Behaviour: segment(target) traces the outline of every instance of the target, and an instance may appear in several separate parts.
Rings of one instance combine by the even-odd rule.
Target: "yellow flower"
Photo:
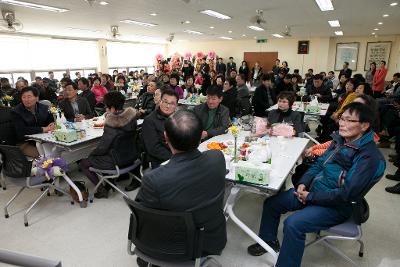
[[[54,162],[52,161],[54,160],[50,159],[46,161],[42,164],[42,168],[46,168]]]
[[[49,111],[53,114],[59,113],[58,112],[58,108],[54,106],[53,106],[49,108]]]
[[[230,128],[229,126],[229,130],[233,135],[237,135],[238,133],[238,128],[235,126],[231,126]]]
[[[7,102],[10,102],[14,99],[12,98],[14,97],[7,95],[3,97],[3,100]]]

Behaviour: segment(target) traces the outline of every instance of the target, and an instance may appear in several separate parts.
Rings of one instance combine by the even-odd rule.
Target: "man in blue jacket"
[[[344,107],[342,115],[339,120],[339,134],[334,133],[332,145],[328,149],[301,178],[297,186],[297,191],[293,188],[268,199],[264,203],[262,218],[260,228],[259,236],[276,251],[280,251],[276,266],[289,266],[293,267],[300,266],[304,250],[306,233],[315,232],[326,229],[343,222],[351,216],[352,212],[351,202],[360,200],[382,176],[385,170],[385,160],[373,141],[373,133],[371,126],[374,119],[374,114],[370,107],[360,103],[352,103]],[[280,215],[290,211],[296,211],[284,221],[284,236],[281,249],[277,238],[277,232],[280,220]],[[259,244],[250,245],[247,252],[254,256],[259,256],[266,252]]]

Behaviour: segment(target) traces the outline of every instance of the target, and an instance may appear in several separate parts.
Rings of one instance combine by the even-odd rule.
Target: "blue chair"
[[[365,198],[362,198],[362,200],[358,202],[353,202],[353,215],[346,221],[338,225],[332,227],[323,231],[329,234],[325,235],[321,235],[321,232],[317,233],[316,239],[306,244],[306,248],[321,242],[328,247],[334,252],[349,262],[356,266],[359,266],[354,261],[338,248],[331,243],[330,240],[348,240],[357,241],[360,246],[359,253],[359,257],[363,257],[364,253],[364,244],[362,240],[362,231],[361,224],[366,222],[369,217],[369,206]]]

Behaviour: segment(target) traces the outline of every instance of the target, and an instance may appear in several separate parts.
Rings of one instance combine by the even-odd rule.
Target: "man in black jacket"
[[[144,145],[150,162],[153,169],[159,167],[161,163],[169,159],[172,155],[170,149],[167,144],[165,139],[164,132],[164,125],[165,121],[169,116],[175,112],[177,105],[179,99],[176,92],[170,89],[163,90],[159,107],[157,108],[144,119],[142,127],[142,133]]]
[[[78,80],[78,86],[79,90],[81,90],[80,96],[84,98],[88,101],[90,108],[92,111],[93,113],[96,103],[96,99],[94,93],[90,90],[89,85],[89,80],[83,77]]]
[[[251,114],[252,108],[251,109],[250,97],[250,93],[248,88],[246,84],[246,78],[244,74],[240,74],[236,76],[237,90],[236,114],[239,118],[240,117]]]
[[[76,84],[72,82],[66,85],[64,91],[64,99],[59,102],[59,107],[64,113],[66,120],[72,122],[76,121],[79,122],[85,119],[89,119],[93,117],[93,114],[88,102],[85,98],[78,96],[78,88]]]
[[[343,68],[344,69],[340,70],[339,77],[342,75],[344,75],[348,78],[351,78],[352,74],[352,69],[349,68],[349,64],[348,62],[344,62],[343,67]]]
[[[226,133],[228,128],[230,124],[229,112],[228,108],[220,104],[222,103],[223,93],[220,87],[216,86],[212,86],[207,89],[207,102],[197,106],[194,109],[194,111],[199,117],[202,122],[203,128],[202,139],[207,139],[219,135]]]
[[[216,65],[216,71],[218,75],[221,74],[224,76],[225,76],[226,70],[226,65],[227,64],[223,63],[223,58],[219,57],[221,58],[218,58],[218,63]]]
[[[332,94],[330,89],[325,87],[323,84],[323,79],[322,75],[318,74],[315,74],[313,78],[313,83],[312,85],[307,87],[306,90],[308,96],[312,96],[312,95],[316,96],[319,102],[325,103],[329,103],[333,100]]]
[[[232,118],[236,116],[236,105],[237,95],[236,80],[232,78],[228,78],[224,83],[223,88],[223,99],[221,103],[223,105],[229,109],[229,114],[230,118]]]
[[[135,199],[144,206],[155,209],[179,212],[193,210],[195,225],[204,227],[205,231],[202,247],[202,256],[221,254],[227,242],[226,223],[223,213],[223,201],[225,181],[225,162],[223,154],[219,151],[212,150],[201,153],[197,148],[201,139],[202,131],[201,122],[193,112],[185,110],[180,110],[168,118],[165,123],[165,132],[166,140],[172,152],[172,156],[169,162],[165,165],[144,175],[141,187]],[[137,259],[139,266],[147,266],[145,260]]]
[[[135,109],[136,109],[140,118],[143,118],[150,114],[155,108],[154,95],[154,94],[157,89],[157,83],[153,81],[149,82],[147,88],[147,92],[146,92],[140,96],[138,101],[136,105],[135,104]]]
[[[229,62],[227,64],[227,72],[226,76],[230,76],[231,71],[237,71],[236,64],[233,60],[234,60],[233,57],[229,57]]]
[[[29,142],[25,142],[25,135],[31,135],[41,133],[46,133],[55,130],[55,126],[53,116],[48,110],[48,106],[38,103],[39,93],[37,89],[33,87],[26,87],[21,90],[21,98],[22,102],[16,106],[12,112],[13,119],[16,131],[18,144],[24,155],[34,158],[38,157],[39,154],[34,143]]]
[[[254,108],[254,115],[260,117],[267,117],[268,113],[267,109],[274,105],[277,101],[275,92],[273,88],[272,89],[271,76],[270,74],[263,74],[262,79],[261,77],[262,83],[259,87],[257,87],[253,96],[252,100]]]

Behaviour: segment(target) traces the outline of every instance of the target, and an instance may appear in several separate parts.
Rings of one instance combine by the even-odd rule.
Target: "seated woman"
[[[128,134],[132,135],[131,143],[135,143],[136,125],[136,111],[130,107],[124,110],[123,107],[125,101],[125,97],[119,92],[113,91],[104,95],[104,104],[106,108],[106,114],[104,132],[97,147],[92,152],[87,159],[81,160],[80,167],[82,171],[95,186],[99,181],[97,175],[89,170],[90,167],[101,169],[115,169],[116,164],[111,153],[113,146],[115,146],[114,141],[116,137],[124,134]],[[107,186],[100,185],[97,190],[94,196],[97,198],[108,198],[108,192],[110,188]],[[125,155],[119,155],[119,157],[123,157],[125,161],[134,161],[137,157],[136,151],[131,151],[133,152]]]
[[[103,98],[106,93],[108,92],[106,88],[101,84],[101,81],[99,77],[95,77],[94,79],[93,77],[93,85],[91,91],[95,94],[96,100],[96,105],[103,102]]]
[[[192,75],[188,75],[190,76],[187,76],[185,84],[182,87],[182,89],[186,91],[186,98],[188,98],[192,97],[193,94],[197,94],[197,90],[194,85],[194,77]]]
[[[89,119],[93,117],[92,111],[86,98],[78,96],[78,86],[73,82],[66,85],[64,91],[64,99],[59,102],[59,107],[64,113],[65,118],[71,122],[77,121],[75,122],[80,122],[85,119]]]
[[[304,132],[304,127],[302,119],[300,112],[294,111],[292,110],[292,106],[295,100],[295,96],[294,96],[293,92],[284,91],[279,94],[277,98],[278,100],[278,109],[272,110],[268,113],[268,124],[283,123],[287,123],[292,124],[295,131],[296,137],[300,133]]]
[[[39,91],[33,87],[26,87],[21,90],[21,103],[16,106],[12,112],[13,119],[16,131],[17,139],[17,143],[24,155],[34,158],[38,157],[39,154],[34,142],[25,141],[25,135],[29,135],[54,131],[55,127],[53,116],[48,110],[48,106],[38,103],[39,97]]]

